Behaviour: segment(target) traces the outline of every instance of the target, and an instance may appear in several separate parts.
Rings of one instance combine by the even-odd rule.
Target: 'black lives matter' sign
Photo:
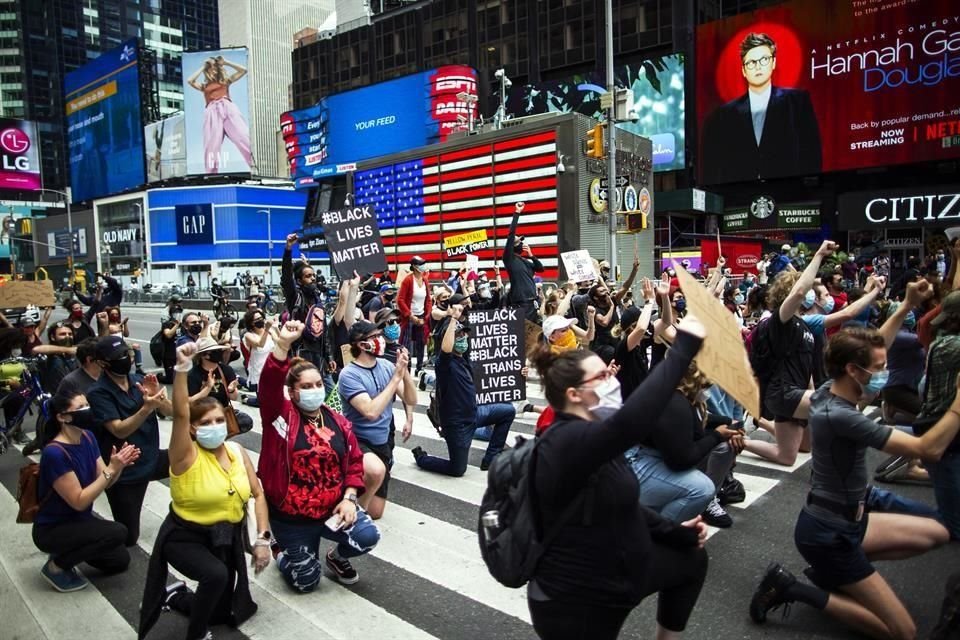
[[[304,223],[304,239],[308,244],[316,241],[321,236],[325,239],[332,266],[340,279],[352,279],[354,270],[361,275],[386,271],[387,264],[374,208],[368,205],[320,212],[313,216],[309,223]]]
[[[473,368],[477,404],[508,403],[524,400],[526,396],[526,384],[521,372],[525,358],[524,346],[525,318],[514,308],[470,311],[468,317],[472,330],[470,337],[470,357]]]

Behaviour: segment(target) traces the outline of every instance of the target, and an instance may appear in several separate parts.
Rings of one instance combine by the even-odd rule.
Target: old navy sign
[[[864,192],[845,194],[838,199],[839,219],[839,229],[844,230],[856,230],[881,227],[900,227],[921,224],[951,226],[956,226],[960,220],[960,193],[956,188],[941,188]]]
[[[197,244],[213,244],[213,217],[211,204],[199,204],[195,205],[175,205],[177,227],[176,234],[178,244],[188,245]]]

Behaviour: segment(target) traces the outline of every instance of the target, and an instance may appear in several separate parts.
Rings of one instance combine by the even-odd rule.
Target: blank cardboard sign
[[[687,307],[706,328],[707,336],[696,359],[698,368],[716,384],[734,398],[754,417],[760,417],[760,399],[759,388],[750,365],[739,327],[729,310],[701,284],[674,262],[674,268],[686,300]]]

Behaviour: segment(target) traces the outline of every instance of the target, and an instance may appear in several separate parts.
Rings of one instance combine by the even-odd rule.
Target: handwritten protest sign
[[[526,383],[521,371],[524,365],[523,339],[525,318],[513,307],[498,309],[470,311],[467,318],[472,328],[470,336],[470,357],[473,368],[477,404],[508,403],[526,399]]]
[[[319,236],[323,237],[329,250],[332,267],[341,279],[350,279],[355,271],[360,274],[383,272],[388,269],[374,207],[366,205],[335,210],[319,212],[304,222],[304,238],[308,245]]]
[[[55,305],[53,285],[51,280],[40,280],[36,281],[7,281],[0,284],[0,308],[8,309],[15,308],[23,308],[29,305],[34,305],[40,307],[46,307]]]
[[[446,237],[443,241],[446,257],[450,258],[475,252],[489,247],[488,235],[486,230],[482,229]]]
[[[563,252],[561,256],[568,279],[577,283],[596,279],[598,276],[594,261],[591,257],[588,250],[576,250],[578,251]]]
[[[674,268],[686,300],[687,307],[706,328],[707,336],[696,359],[698,368],[716,384],[734,398],[754,417],[761,416],[759,389],[750,364],[739,327],[730,311],[702,285],[675,262]]]
[[[468,274],[472,272],[475,273],[479,272],[479,256],[470,254],[466,255],[465,265]]]

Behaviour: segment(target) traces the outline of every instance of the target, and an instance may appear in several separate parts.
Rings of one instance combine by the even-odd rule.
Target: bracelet
[[[258,539],[253,543],[252,547],[270,547],[271,544],[270,541],[262,539]]]
[[[176,372],[183,373],[187,373],[191,371],[193,367],[193,362],[191,361],[183,365],[177,364],[173,367]]]

